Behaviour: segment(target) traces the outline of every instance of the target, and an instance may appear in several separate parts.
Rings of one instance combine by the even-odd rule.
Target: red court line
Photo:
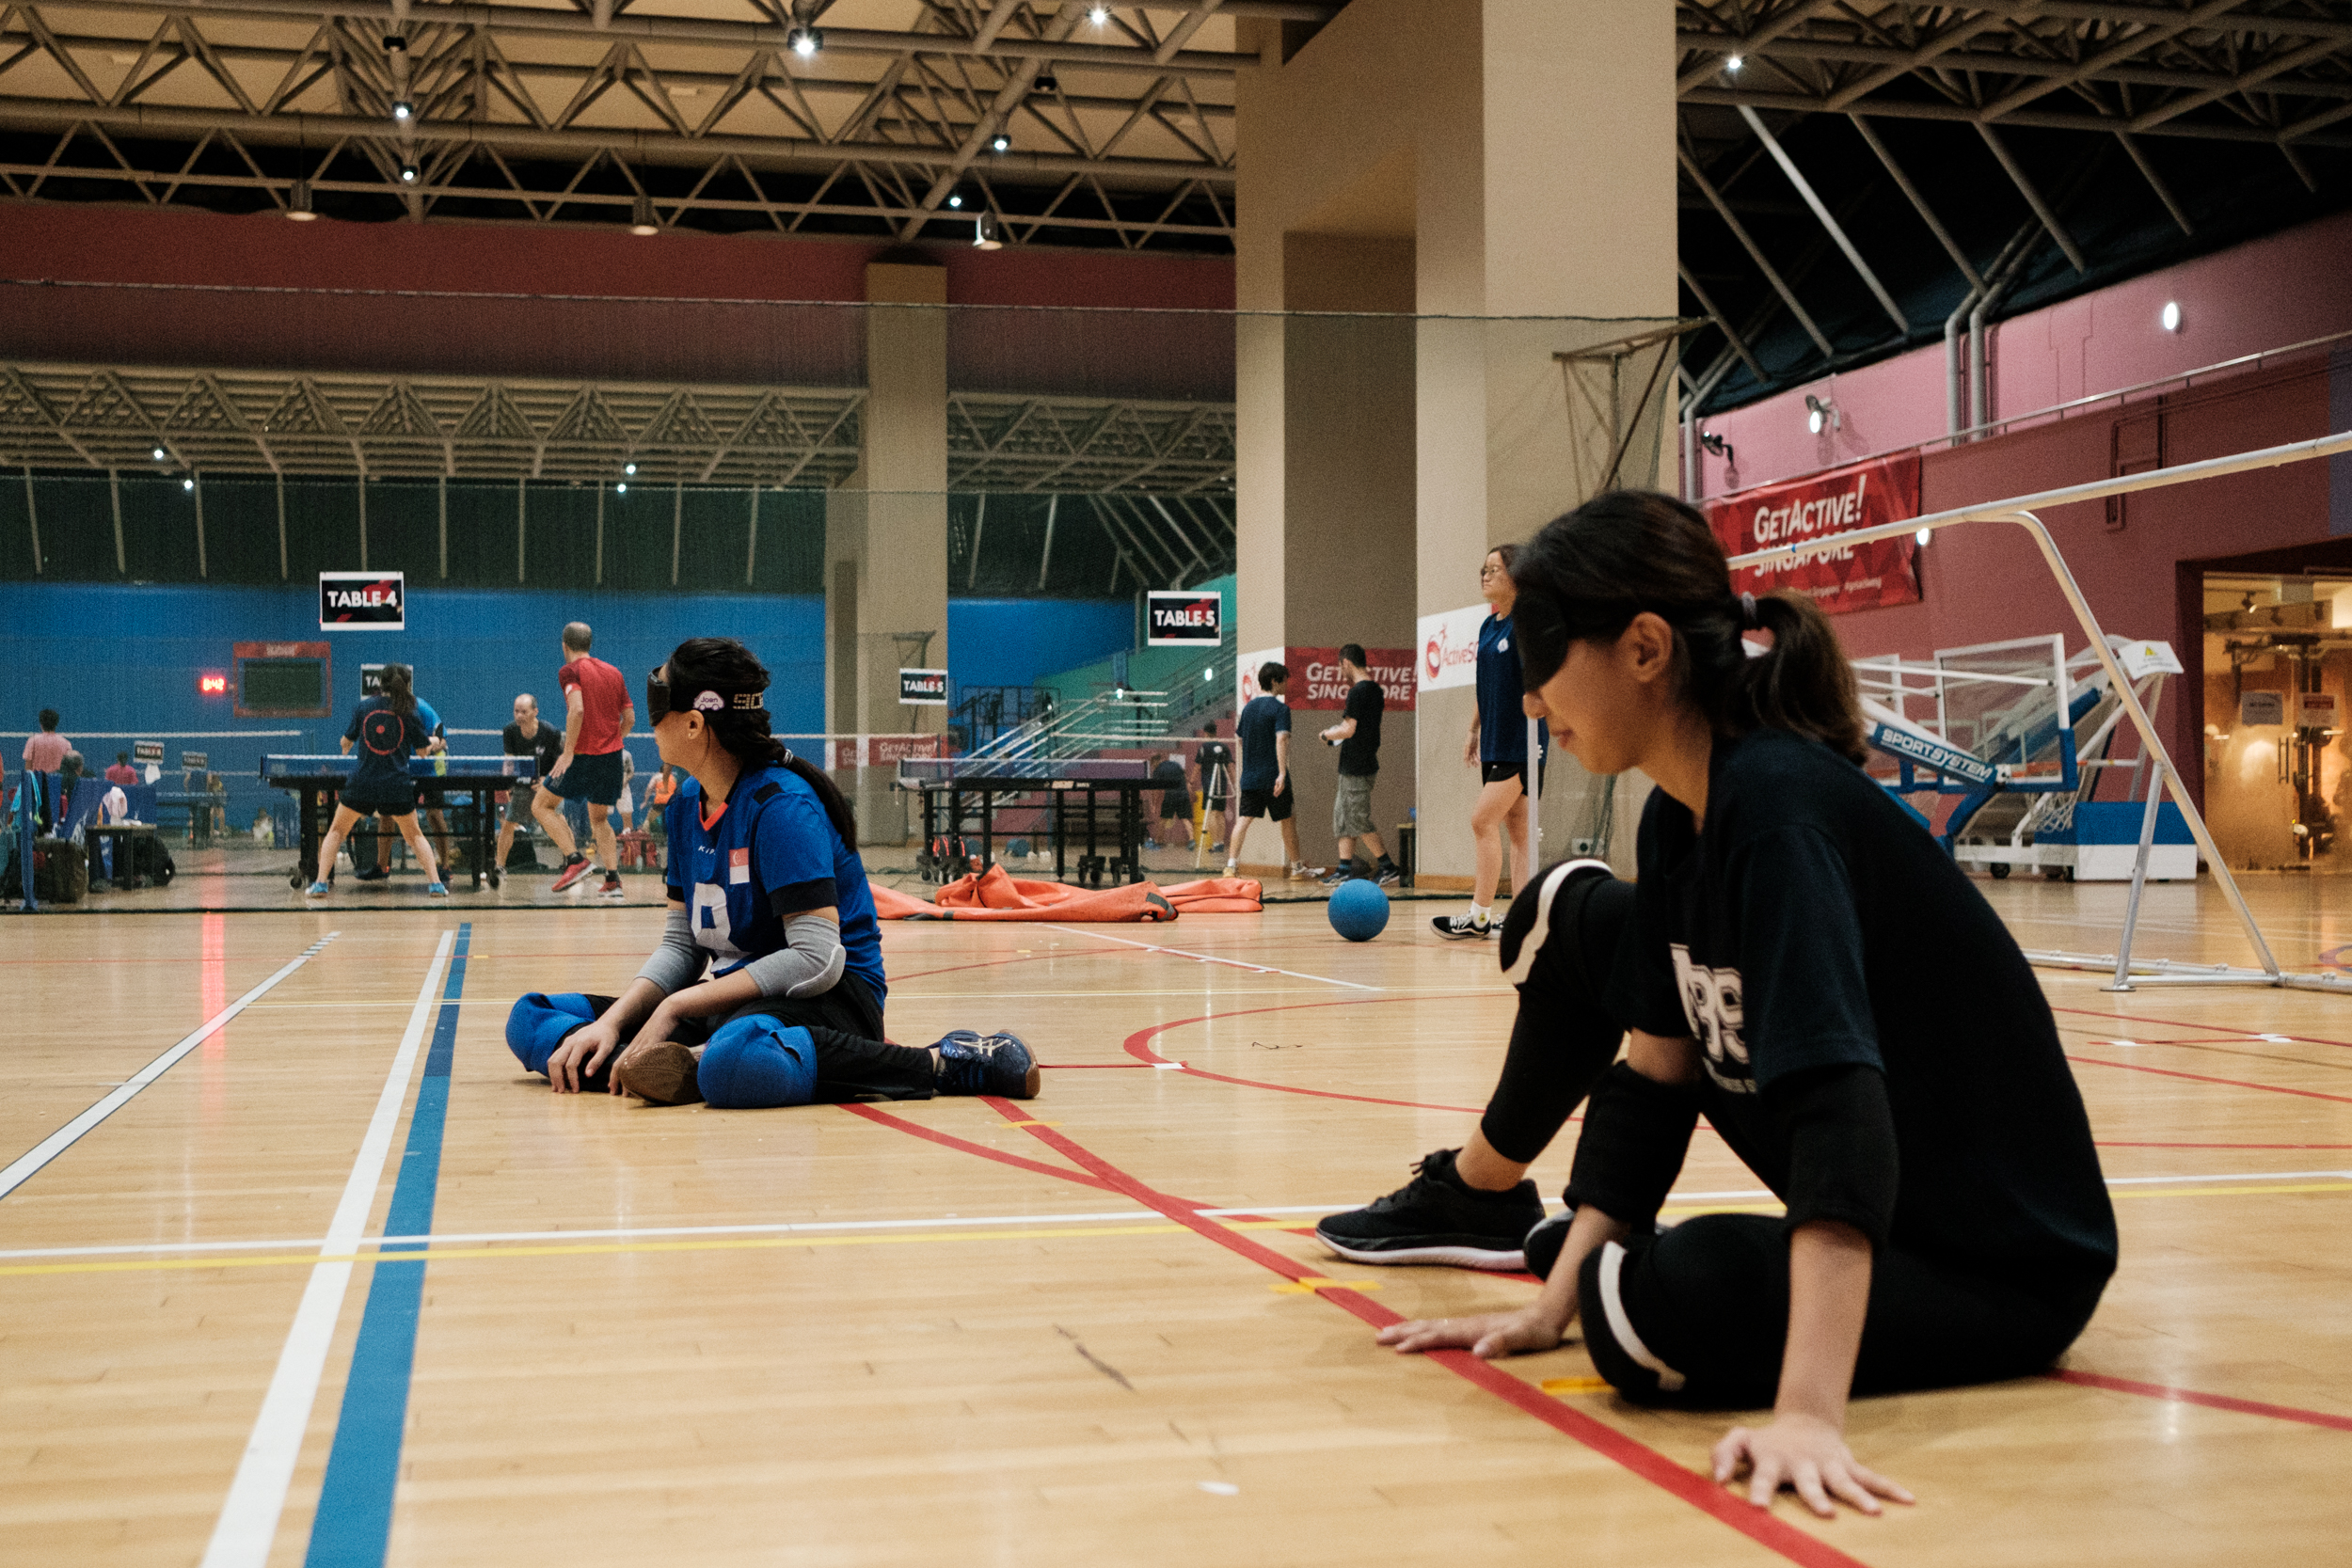
[[[2237,1413],[2255,1415],[2352,1433],[2352,1418],[2226,1396],[2185,1389],[2106,1375],[2061,1369],[2049,1371],[2044,1375],[2060,1382]]]
[[[2185,1021],[2164,1020],[2126,1014],[2103,1012],[2093,1009],[2054,1007],[2052,1011],[2126,1023],[2147,1023],[2168,1028],[2189,1028],[2232,1039],[2253,1040],[2255,1035],[2246,1030],[2234,1030]],[[2287,1042],[2303,1043],[2352,1048],[2352,1041],[2338,1040],[2316,1037],[2288,1036]]]
[[[1041,1069],[1057,1070],[1116,1069],[1143,1069],[1152,1065],[1147,1062],[1130,1061],[1126,1062],[1094,1063],[1039,1064]]]
[[[863,1118],[904,1132],[930,1142],[1019,1168],[1105,1191],[1117,1190],[1111,1183],[1093,1176],[1027,1159],[936,1131],[864,1103],[842,1103],[841,1108]]]
[[[1422,1358],[1436,1363],[1804,1568],[1866,1568],[1852,1558],[1653,1449],[1554,1399],[1522,1380],[1461,1350],[1424,1353]],[[1022,1129],[1103,1179],[1104,1182],[1211,1241],[1294,1282],[1320,1276],[1291,1259],[1194,1212],[1194,1206],[1145,1184],[1053,1129],[1032,1125]],[[1312,1292],[1373,1326],[1381,1328],[1406,1320],[1360,1293],[1342,1287],[1322,1287]],[[1027,1112],[996,1097],[982,1097],[1008,1120],[1027,1120]]]
[[[2067,1053],[2070,1061],[2217,1085],[2352,1104],[2352,1096],[2347,1096],[2186,1072],[2141,1064],[2116,1062]]]
[[[1281,1011],[1450,999],[1444,994],[1434,997],[1388,997],[1346,999],[1311,1004],[1294,1004],[1242,1009],[1173,1021],[1137,1031],[1124,1042],[1124,1049],[1145,1065],[1171,1060],[1158,1053],[1149,1041],[1163,1032],[1197,1023]],[[1435,1104],[1328,1091],[1248,1079],[1182,1065],[1181,1069],[1187,1074],[1235,1085],[1319,1098],[1477,1115],[1482,1108]],[[1486,993],[1450,993],[1455,998]]]

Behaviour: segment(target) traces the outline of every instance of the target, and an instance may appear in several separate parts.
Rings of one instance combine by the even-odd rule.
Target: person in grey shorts
[[[1325,882],[1335,886],[1359,875],[1375,879],[1382,885],[1395,885],[1401,875],[1381,842],[1374,824],[1372,796],[1376,778],[1384,698],[1380,685],[1371,677],[1362,645],[1351,642],[1341,648],[1342,668],[1351,684],[1342,721],[1321,732],[1322,738],[1339,748],[1338,777],[1333,810],[1333,831],[1337,841],[1338,863]],[[1376,863],[1359,873],[1353,864],[1355,843],[1359,837]]]

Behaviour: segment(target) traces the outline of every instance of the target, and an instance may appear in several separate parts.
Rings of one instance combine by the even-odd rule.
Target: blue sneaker
[[[1039,1092],[1041,1075],[1027,1046],[1017,1037],[1005,1032],[983,1037],[969,1030],[953,1031],[935,1043],[943,1056],[936,1082],[941,1093],[962,1095],[993,1095],[1020,1100],[1034,1099]]]
[[[328,882],[323,879],[313,881],[305,891],[305,897],[310,898],[323,898],[330,895],[331,890]]]
[[[449,890],[443,882],[434,881],[427,885],[425,893],[428,897],[444,898],[449,896]]]

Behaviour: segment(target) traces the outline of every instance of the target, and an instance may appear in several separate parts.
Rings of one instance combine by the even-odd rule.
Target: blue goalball
[[[1381,933],[1390,918],[1390,901],[1376,881],[1358,878],[1339,885],[1328,902],[1328,918],[1334,930],[1350,942],[1367,942]]]

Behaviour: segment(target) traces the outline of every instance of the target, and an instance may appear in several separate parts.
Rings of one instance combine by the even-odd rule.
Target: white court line
[[[136,1073],[0,1172],[0,1198],[4,1198],[61,1154],[88,1131],[100,1123],[308,961],[341,933],[331,931],[185,1037]]]
[[[1040,1226],[1109,1222],[1153,1218],[1158,1212],[1139,1209],[1111,1212],[802,1222],[750,1223],[710,1226],[391,1235],[353,1240],[345,1250],[359,1252],[394,1245],[628,1240],[726,1235],[751,1235]],[[310,1237],[294,1239],[121,1244],[0,1250],[0,1260],[250,1250],[333,1249],[334,1238]],[[2108,1178],[2107,1186],[2352,1179],[2352,1169]],[[1217,1218],[1336,1213],[1362,1206],[1359,1198],[1320,1204],[1256,1205],[1192,1211],[1199,1217]],[[1767,1189],[1708,1192],[1672,1192],[1665,1201],[1670,1205],[1700,1202],[1769,1201],[1777,1197]]]
[[[201,1564],[203,1568],[261,1568],[269,1557],[353,1269],[351,1261],[315,1263]],[[444,930],[320,1251],[326,1254],[351,1254],[365,1228],[455,940],[454,930]]]
[[[1120,943],[1152,952],[1184,958],[1199,962],[1225,965],[1261,974],[1274,974],[1369,991],[1384,991],[1387,988],[1347,981],[1326,976],[1251,963],[1241,960],[1143,942],[1101,932],[1045,923],[1045,928]]]

